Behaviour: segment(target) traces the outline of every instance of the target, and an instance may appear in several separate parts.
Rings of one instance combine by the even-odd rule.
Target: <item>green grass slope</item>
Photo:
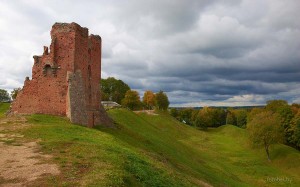
[[[162,113],[158,115],[136,114],[130,111],[122,109],[109,110],[109,115],[115,120],[117,128],[113,129],[102,128],[92,129],[70,124],[66,118],[43,115],[34,115],[27,117],[31,126],[20,131],[30,140],[38,139],[43,152],[54,155],[53,162],[59,164],[61,171],[61,175],[36,181],[33,185],[40,186],[147,186],[204,186],[208,184],[215,186],[300,186],[300,152],[294,149],[283,145],[276,145],[271,150],[272,163],[268,162],[263,149],[251,149],[247,142],[247,134],[245,130],[229,125],[205,131],[198,130],[180,123],[167,114]]]
[[[5,116],[6,110],[7,112],[10,106],[10,103],[1,103],[0,101],[0,118],[6,117]]]

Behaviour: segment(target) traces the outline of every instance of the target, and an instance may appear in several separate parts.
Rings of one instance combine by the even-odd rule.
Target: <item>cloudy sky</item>
[[[284,99],[291,103],[300,101],[300,0],[150,0],[114,0],[108,1],[92,0],[88,1],[74,0],[0,0],[0,88],[10,90],[17,87],[21,87],[26,76],[31,76],[31,70],[33,63],[32,55],[42,55],[44,45],[50,46],[50,28],[56,22],[76,22],[82,26],[89,28],[90,33],[101,35],[103,42],[102,67],[102,77],[113,76],[124,81],[133,89],[137,90],[142,95],[145,90],[152,90],[156,92],[162,90],[166,92],[173,106],[252,105],[260,105],[271,99]]]

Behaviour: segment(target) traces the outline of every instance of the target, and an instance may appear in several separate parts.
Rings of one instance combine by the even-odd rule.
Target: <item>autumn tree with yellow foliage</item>
[[[155,105],[155,95],[152,91],[148,90],[146,91],[145,92],[143,98],[143,100],[144,106],[145,104],[150,111],[151,108],[152,110]]]

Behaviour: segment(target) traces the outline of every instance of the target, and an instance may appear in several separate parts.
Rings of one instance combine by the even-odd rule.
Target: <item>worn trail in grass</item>
[[[28,117],[28,123],[32,124],[29,128],[18,131],[30,140],[39,140],[43,153],[53,155],[53,162],[60,166],[61,173],[57,176],[36,181],[36,185],[49,186],[55,185],[63,186],[191,186],[296,186],[300,184],[300,152],[284,145],[275,146],[271,151],[272,163],[268,162],[262,149],[251,149],[247,142],[247,135],[245,130],[232,126],[226,126],[206,131],[201,131],[178,122],[167,114],[161,113],[157,115],[138,114],[122,109],[109,110],[109,115],[116,121],[116,129],[103,128],[91,129],[71,124],[64,118],[45,115],[33,115]],[[275,179],[284,179],[279,182]]]

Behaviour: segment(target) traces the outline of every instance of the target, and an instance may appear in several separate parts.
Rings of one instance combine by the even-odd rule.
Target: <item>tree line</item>
[[[200,109],[186,108],[182,109],[170,108],[170,114],[178,120],[188,125],[194,126],[201,129],[206,129],[209,127],[217,127],[228,124],[234,125],[241,128],[245,128],[249,131],[250,137],[255,144],[260,144],[268,148],[268,142],[276,143],[277,142],[284,143],[295,148],[300,149],[300,104],[293,103],[295,104],[290,105],[284,100],[271,100],[267,102],[265,107],[257,107],[249,109],[220,108],[206,107]],[[257,138],[262,140],[258,142]]]
[[[0,102],[11,102],[11,99],[15,99],[18,93],[21,89],[22,88],[16,88],[12,90],[10,95],[7,90],[1,89],[0,90]]]
[[[125,107],[126,107],[132,110],[148,109],[149,110],[155,109],[162,110],[167,110],[169,106],[169,102],[168,97],[163,91],[160,91],[156,93],[150,90],[145,91],[142,100],[141,100],[138,92],[134,90],[130,90],[132,89],[125,83],[121,80],[118,80],[113,77],[109,77],[106,79],[101,79],[101,100],[104,101],[113,101],[118,103]]]
[[[193,126],[203,129],[205,129],[209,127],[218,127],[222,125],[229,124],[231,124],[240,127],[245,128],[247,121],[247,111],[246,109],[220,108],[208,107],[204,107],[201,109],[186,108],[182,109],[172,108],[170,110],[170,114],[178,120],[187,124]]]

